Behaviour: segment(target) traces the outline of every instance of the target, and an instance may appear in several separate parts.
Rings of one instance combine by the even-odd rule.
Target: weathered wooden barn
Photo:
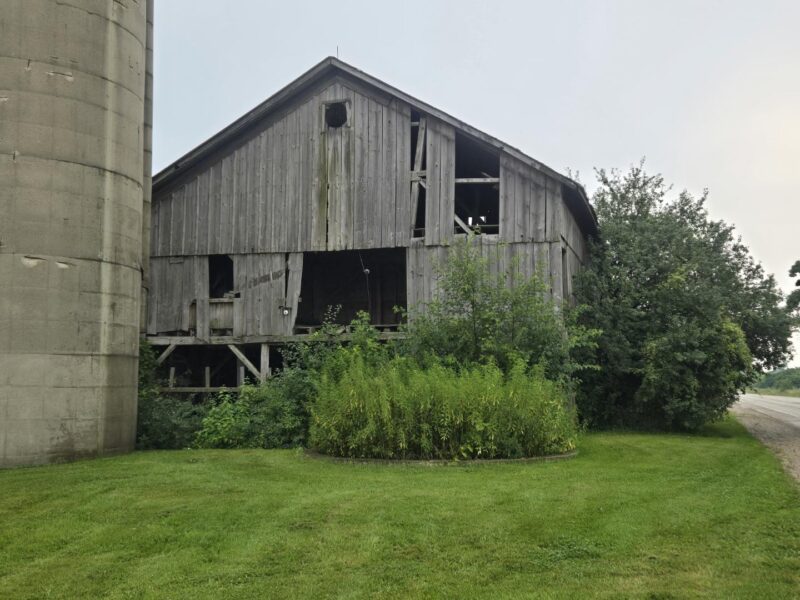
[[[327,306],[340,305],[339,319],[347,323],[358,310],[366,310],[386,338],[399,325],[394,307],[421,307],[436,291],[436,265],[459,238],[472,235],[500,269],[515,259],[528,274],[544,264],[555,299],[571,294],[571,278],[586,257],[586,238],[596,232],[596,220],[582,186],[510,146],[334,58],[327,58],[238,120],[153,177],[152,235],[146,331],[151,344],[163,347],[159,360],[172,362],[170,382],[180,389],[193,392],[238,383],[247,371],[259,379],[269,375],[271,347],[305,335],[321,324]]]

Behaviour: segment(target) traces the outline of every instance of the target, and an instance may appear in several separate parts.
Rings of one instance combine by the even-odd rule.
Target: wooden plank
[[[159,224],[160,237],[158,251],[153,255],[164,256],[168,256],[170,252],[171,226],[171,218],[173,206],[173,194],[168,194],[160,201]]]
[[[454,198],[455,188],[454,180],[455,176],[455,130],[450,126],[441,124],[440,130],[441,134],[441,160],[439,216],[440,230],[440,243],[447,244],[451,243],[454,233],[455,202]]]
[[[514,237],[513,222],[515,214],[516,173],[513,167],[513,163],[512,159],[504,154],[500,155],[500,164],[499,229],[499,234],[501,239],[508,241],[513,241]]]
[[[551,179],[547,181],[547,216],[548,218],[546,239],[551,242],[559,242],[563,229],[563,210],[564,210],[560,183]]]
[[[233,344],[227,344],[227,346],[231,351],[237,358],[241,363],[252,374],[258,379],[260,379],[261,373],[244,354]]]
[[[296,253],[290,253],[287,260],[288,274],[288,280],[286,284],[286,296],[283,304],[290,309],[290,314],[285,317],[284,329],[284,333],[288,335],[293,333],[299,307],[298,299],[299,300],[302,276],[303,260],[303,255],[300,251]]]
[[[369,125],[369,99],[361,94],[355,94],[353,112],[354,158],[353,162],[354,186],[350,205],[352,209],[348,221],[351,228],[353,242],[362,248],[366,225],[363,207],[367,205],[369,190]]]
[[[410,108],[405,103],[399,103],[396,107],[395,119],[396,141],[395,186],[395,245],[402,247],[407,245],[410,238],[410,232],[409,223],[412,217],[410,216],[411,204],[409,196],[410,192],[410,181],[409,177],[410,167],[410,137],[411,129],[409,125],[410,121]]]
[[[160,365],[164,363],[164,362],[171,354],[177,346],[176,344],[171,344],[156,358],[156,364]]]
[[[308,203],[308,192],[310,185],[309,178],[312,176],[307,164],[308,158],[308,132],[310,124],[309,103],[305,102],[297,109],[298,121],[298,135],[296,155],[297,159],[296,167],[297,175],[297,233],[295,250],[310,249],[309,240],[306,234],[306,226],[310,213]]]
[[[339,221],[342,225],[341,237],[344,248],[354,248],[353,239],[354,228],[347,225],[353,222],[354,216],[353,200],[355,196],[356,181],[355,176],[356,146],[355,132],[352,127],[343,127],[341,145],[341,164],[340,171],[343,175],[341,193],[344,201],[340,203],[341,211]],[[354,106],[358,95],[353,89],[339,85],[338,92],[340,98],[344,97],[350,102],[350,106]]]
[[[427,173],[426,182],[425,221],[425,245],[436,245],[440,243],[439,203],[440,183],[440,160],[441,138],[437,121],[431,120],[427,125],[426,158],[426,169]]]
[[[396,171],[396,131],[395,127],[396,115],[395,101],[388,106],[383,108],[382,115],[381,164],[381,196],[380,200],[381,210],[381,236],[378,247],[395,247],[395,181],[397,176]]]
[[[287,230],[287,243],[284,251],[294,251],[298,249],[299,243],[298,235],[300,226],[299,203],[300,190],[299,149],[299,121],[300,115],[296,109],[287,116],[288,124],[287,173],[287,204],[285,216],[285,226]]]
[[[454,212],[454,219],[456,224],[462,229],[464,233],[466,233],[471,236],[475,234],[470,227],[456,214]]]
[[[150,207],[151,215],[150,248],[150,256],[159,256],[159,251],[158,241],[159,239],[159,213],[160,207],[163,203],[163,196],[153,196]]]
[[[260,349],[260,361],[259,380],[263,383],[271,376],[271,372],[269,358],[269,352],[270,346],[266,343],[262,343]]]
[[[485,178],[455,178],[454,183],[457,184],[497,184],[500,182],[500,178],[494,178],[489,177]]]
[[[211,174],[211,185],[210,208],[208,217],[209,235],[209,244],[210,254],[217,254],[221,253],[221,226],[222,204],[222,163],[218,162],[212,167]]]
[[[169,372],[168,387],[170,388],[174,388],[175,386],[175,368],[176,367],[172,366],[169,368]]]
[[[525,241],[528,228],[528,223],[529,203],[526,207],[526,195],[525,190],[527,182],[523,176],[519,169],[519,164],[515,164],[514,195],[514,212],[513,233],[514,231],[513,241],[518,242]]]
[[[532,237],[534,241],[543,241],[547,239],[547,229],[546,225],[547,213],[547,205],[546,182],[544,176],[538,173],[532,174],[531,188],[532,198],[531,198],[533,217],[533,226]]]
[[[559,303],[564,299],[563,294],[563,281],[562,258],[562,246],[561,242],[550,242],[550,252],[549,256],[550,262],[550,279],[551,283],[552,297],[555,302]]]
[[[246,158],[246,177],[244,187],[244,210],[242,239],[240,241],[240,246],[243,252],[255,252],[255,242],[257,218],[256,211],[256,190],[257,168],[255,160],[257,137],[248,141],[245,152]]]

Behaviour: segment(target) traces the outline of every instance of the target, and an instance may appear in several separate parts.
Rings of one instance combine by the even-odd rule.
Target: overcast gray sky
[[[154,168],[159,170],[243,114],[326,56],[335,54],[361,69],[513,145],[559,171],[576,170],[590,194],[595,187],[593,167],[626,168],[645,155],[648,169],[660,172],[677,188],[699,193],[709,188],[711,216],[733,223],[755,255],[788,292],[791,285],[787,270],[800,254],[800,1],[568,1],[562,2],[441,0],[392,2],[370,1],[156,0],[155,23]]]

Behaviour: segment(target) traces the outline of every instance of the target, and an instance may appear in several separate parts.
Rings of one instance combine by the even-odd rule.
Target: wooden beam
[[[241,362],[243,366],[247,368],[257,379],[260,379],[260,372],[235,345],[231,344],[227,344],[227,346],[232,352]]]
[[[499,184],[499,178],[493,177],[487,177],[485,178],[456,178],[455,181],[456,184]]]
[[[175,368],[173,365],[169,370],[169,377],[168,384],[169,388],[174,388],[175,380]]]
[[[202,339],[192,336],[147,336],[147,340],[153,345],[164,346],[174,343],[179,346],[207,346],[237,344],[258,344],[262,343],[281,344],[304,341],[313,342],[323,340],[327,338],[314,338],[305,332],[304,334],[279,335],[258,335],[237,337],[231,336],[212,336],[207,339]],[[379,332],[379,339],[383,340],[403,338],[403,334],[397,331]],[[352,336],[344,333],[335,337],[347,342]]]
[[[205,369],[205,376],[204,381],[205,383],[205,387],[210,388],[211,386],[211,370],[210,366],[206,366]]]
[[[230,387],[223,386],[219,387],[188,387],[160,388],[161,391],[172,393],[211,393],[225,390],[234,392],[238,392],[239,388],[237,387]]]
[[[259,378],[262,383],[271,376],[271,371],[269,361],[269,344],[263,343],[265,344],[261,344],[260,376]]]
[[[177,346],[177,344],[170,344],[158,357],[155,362],[159,365],[163,364],[163,363],[175,349]]]
[[[456,214],[454,214],[454,218],[455,222],[458,226],[462,228],[463,231],[469,235],[474,235],[473,230]]]

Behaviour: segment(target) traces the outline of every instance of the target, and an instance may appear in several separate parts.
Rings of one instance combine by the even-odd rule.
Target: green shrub
[[[793,317],[781,303],[781,294],[773,277],[765,273],[727,223],[712,220],[705,207],[706,193],[697,199],[684,192],[671,199],[662,175],[648,175],[640,165],[625,173],[598,171],[599,186],[594,198],[602,237],[590,244],[590,262],[577,277],[576,296],[587,307],[582,316],[585,325],[603,331],[597,341],[596,362],[601,369],[582,372],[582,384],[577,399],[581,417],[591,426],[675,429],[695,429],[719,417],[755,379],[755,372],[783,365],[789,356]]]
[[[159,391],[163,381],[159,379],[155,353],[145,341],[140,344],[138,394],[137,447],[141,449],[176,449],[190,447],[207,411],[203,404],[195,404],[189,400],[163,394]]]
[[[518,359],[530,366],[539,364],[544,366],[546,377],[567,383],[582,366],[574,359],[582,348],[593,347],[597,332],[577,324],[572,311],[566,306],[559,306],[551,300],[542,275],[525,277],[518,261],[512,261],[507,271],[492,273],[489,262],[500,262],[500,254],[506,250],[501,246],[493,250],[496,255],[490,259],[482,257],[480,247],[468,239],[453,246],[446,261],[439,266],[438,295],[422,309],[410,306],[410,320],[405,329],[406,339],[398,344],[398,352],[414,357],[421,363],[434,356],[456,366],[473,365],[493,361],[506,373]]]
[[[282,371],[275,377],[259,385],[243,385],[237,397],[229,392],[222,392],[217,395],[211,408],[202,423],[202,427],[196,436],[195,445],[204,448],[279,448],[305,446],[307,437],[309,414],[309,407],[316,389],[312,371],[289,368]]]
[[[435,459],[486,458],[512,458],[561,453],[575,448],[576,431],[573,411],[568,408],[566,396],[560,385],[545,378],[541,366],[528,373],[524,362],[517,360],[506,375],[495,365],[476,365],[458,371],[435,363],[422,368],[412,359],[396,357],[380,361],[370,360],[359,347],[340,349],[329,362],[321,377],[318,397],[312,408],[312,419],[309,437],[311,446],[320,452],[344,457]]]

